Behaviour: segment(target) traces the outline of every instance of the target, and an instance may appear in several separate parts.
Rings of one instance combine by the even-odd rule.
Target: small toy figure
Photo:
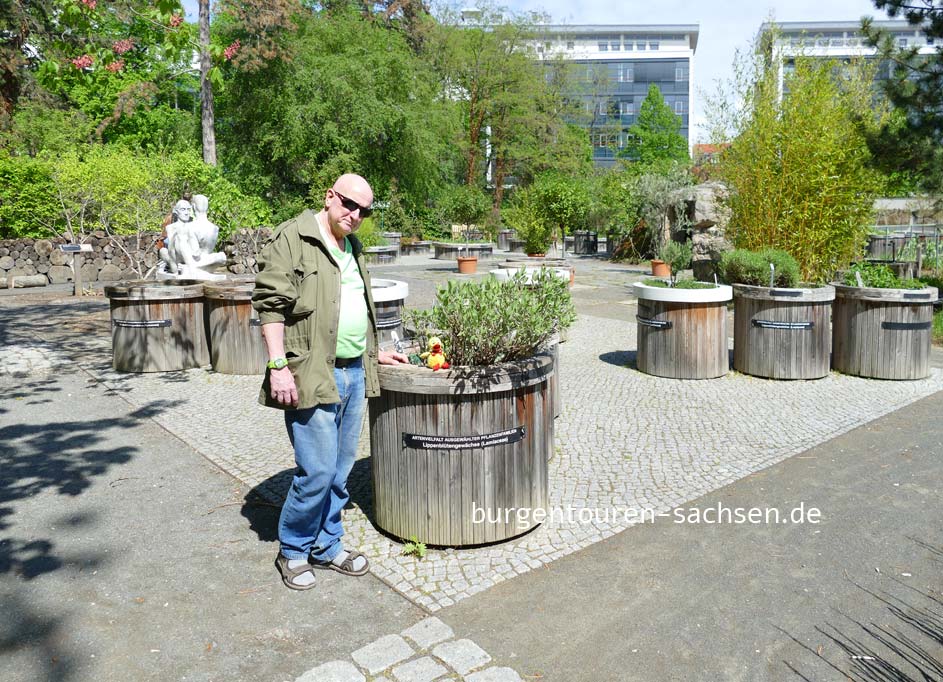
[[[429,350],[421,354],[421,359],[423,359],[428,367],[434,371],[441,369],[449,369],[450,366],[445,357],[442,347],[441,340],[434,336],[429,338],[428,345]]]

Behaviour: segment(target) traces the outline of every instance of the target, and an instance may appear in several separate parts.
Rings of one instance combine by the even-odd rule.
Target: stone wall
[[[158,264],[157,241],[161,235],[157,232],[125,236],[110,236],[102,231],[93,231],[80,241],[92,245],[92,252],[83,252],[82,281],[87,283],[140,279]],[[0,279],[28,275],[44,275],[51,284],[64,283],[73,281],[72,255],[61,251],[59,246],[68,241],[60,239],[22,239],[0,240]],[[240,230],[221,242],[218,247],[228,256],[226,269],[236,275],[257,272],[256,253],[271,239],[272,231],[266,227],[253,230]]]

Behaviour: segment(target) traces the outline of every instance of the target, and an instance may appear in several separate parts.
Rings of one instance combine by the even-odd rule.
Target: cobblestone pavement
[[[511,668],[493,665],[491,656],[469,639],[455,639],[455,634],[450,627],[435,617],[427,617],[401,633],[384,636],[352,653],[351,660],[333,661],[322,664],[298,677],[295,682],[423,682],[438,680],[464,680],[468,682],[521,682],[521,677]]]
[[[561,350],[563,413],[556,422],[556,454],[550,465],[550,498],[555,518],[518,539],[485,548],[430,550],[424,560],[402,555],[402,546],[381,534],[369,521],[372,510],[367,433],[361,439],[359,459],[349,480],[353,508],[346,511],[347,544],[370,555],[373,573],[406,597],[433,612],[615,534],[638,521],[631,510],[644,510],[647,515],[662,513],[943,388],[943,372],[937,370],[926,380],[911,382],[874,381],[835,374],[812,382],[776,382],[734,373],[711,381],[682,381],[652,377],[634,370],[635,325],[618,320],[581,315]],[[156,416],[159,423],[266,498],[279,504],[289,486],[293,460],[280,414],[256,404],[259,378],[222,375],[203,369],[161,374],[120,374],[111,370],[106,339],[95,362],[84,363],[87,369],[130,402],[142,407],[157,401],[176,401],[177,406]]]

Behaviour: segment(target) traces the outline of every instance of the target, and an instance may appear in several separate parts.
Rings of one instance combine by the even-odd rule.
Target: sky
[[[800,21],[858,21],[865,14],[879,20],[887,18],[886,14],[876,9],[869,0],[744,0],[713,1],[707,0],[624,0],[620,3],[609,0],[497,0],[497,4],[506,6],[515,11],[541,11],[549,15],[552,23],[579,24],[698,24],[700,29],[697,49],[694,58],[695,93],[691,129],[694,142],[705,141],[706,132],[702,127],[704,120],[704,95],[716,91],[716,81],[726,81],[731,75],[735,50],[747,48],[763,22],[772,19],[779,22]],[[183,0],[189,19],[196,20],[196,0]],[[475,1],[469,0],[468,5],[473,6]]]

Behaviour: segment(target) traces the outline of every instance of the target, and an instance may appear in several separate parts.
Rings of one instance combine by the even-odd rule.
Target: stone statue
[[[194,195],[192,204],[184,200],[178,201],[174,208],[175,221],[167,226],[166,247],[160,250],[161,264],[158,269],[158,278],[170,279],[222,280],[226,275],[209,273],[206,269],[214,265],[227,262],[223,252],[214,252],[218,236],[219,228],[207,219],[208,199],[205,195]]]

